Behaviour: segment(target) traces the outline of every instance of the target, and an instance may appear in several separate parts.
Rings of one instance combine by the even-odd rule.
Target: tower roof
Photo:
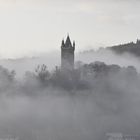
[[[68,34],[65,44],[65,46],[70,47],[68,46],[72,46],[71,41],[69,36]]]

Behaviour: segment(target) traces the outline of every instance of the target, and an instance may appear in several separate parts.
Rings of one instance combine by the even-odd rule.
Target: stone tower
[[[74,69],[74,55],[75,47],[75,43],[74,41],[72,45],[71,41],[69,35],[68,35],[66,40],[65,43],[63,39],[62,41],[61,48],[61,68],[64,69],[70,70]]]

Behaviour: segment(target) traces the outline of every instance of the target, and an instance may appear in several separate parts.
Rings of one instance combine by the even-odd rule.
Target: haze
[[[61,40],[66,37],[67,33],[70,33],[71,39],[76,41],[76,50],[79,51],[93,48],[98,49],[96,48],[102,47],[133,41],[140,37],[140,32],[137,31],[140,27],[140,4],[139,0],[75,0],[69,0],[71,1],[63,0],[4,0],[0,0],[0,57],[5,58],[14,58],[26,56],[33,56],[38,53],[54,51],[60,50]]]

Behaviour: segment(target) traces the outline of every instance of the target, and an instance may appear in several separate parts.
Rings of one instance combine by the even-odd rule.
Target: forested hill
[[[140,57],[140,40],[136,40],[138,41],[136,43],[132,42],[125,44],[116,45],[116,46],[109,47],[106,49],[110,49],[120,54],[125,53],[131,53],[135,55]]]

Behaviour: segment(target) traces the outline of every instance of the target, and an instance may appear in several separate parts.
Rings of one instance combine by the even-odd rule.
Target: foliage
[[[138,41],[136,43],[132,42],[126,44],[122,44],[115,46],[109,47],[106,49],[110,49],[120,54],[125,53],[129,53],[133,54],[137,56],[140,56],[140,40],[136,40]]]
[[[14,70],[10,71],[7,69],[1,66],[0,67],[0,91],[5,90],[3,89],[7,89],[7,87],[11,86],[15,81],[15,76],[16,74]]]
[[[88,89],[94,87],[95,81],[96,83],[99,79],[100,83],[102,80],[100,79],[107,79],[111,77],[111,79],[116,78],[116,74],[119,78],[120,75],[120,79],[132,79],[138,77],[139,77],[137,72],[135,68],[132,66],[125,67],[121,68],[120,66],[116,65],[106,65],[105,63],[101,62],[94,62],[94,63],[79,65],[80,66],[73,70],[61,70],[60,68],[56,67],[56,69],[54,71],[50,72],[48,71],[47,66],[43,65],[42,66],[38,66],[35,70],[35,73],[30,73],[28,78],[30,79],[32,76],[32,80],[40,82],[40,84],[47,86],[51,86],[57,88],[61,88],[67,90],[79,90]]]
[[[37,74],[35,74],[37,79],[43,83],[47,83],[48,82],[50,78],[50,74],[48,70],[47,71],[47,66],[43,64],[44,65],[38,65],[36,69],[35,68],[35,73]]]

